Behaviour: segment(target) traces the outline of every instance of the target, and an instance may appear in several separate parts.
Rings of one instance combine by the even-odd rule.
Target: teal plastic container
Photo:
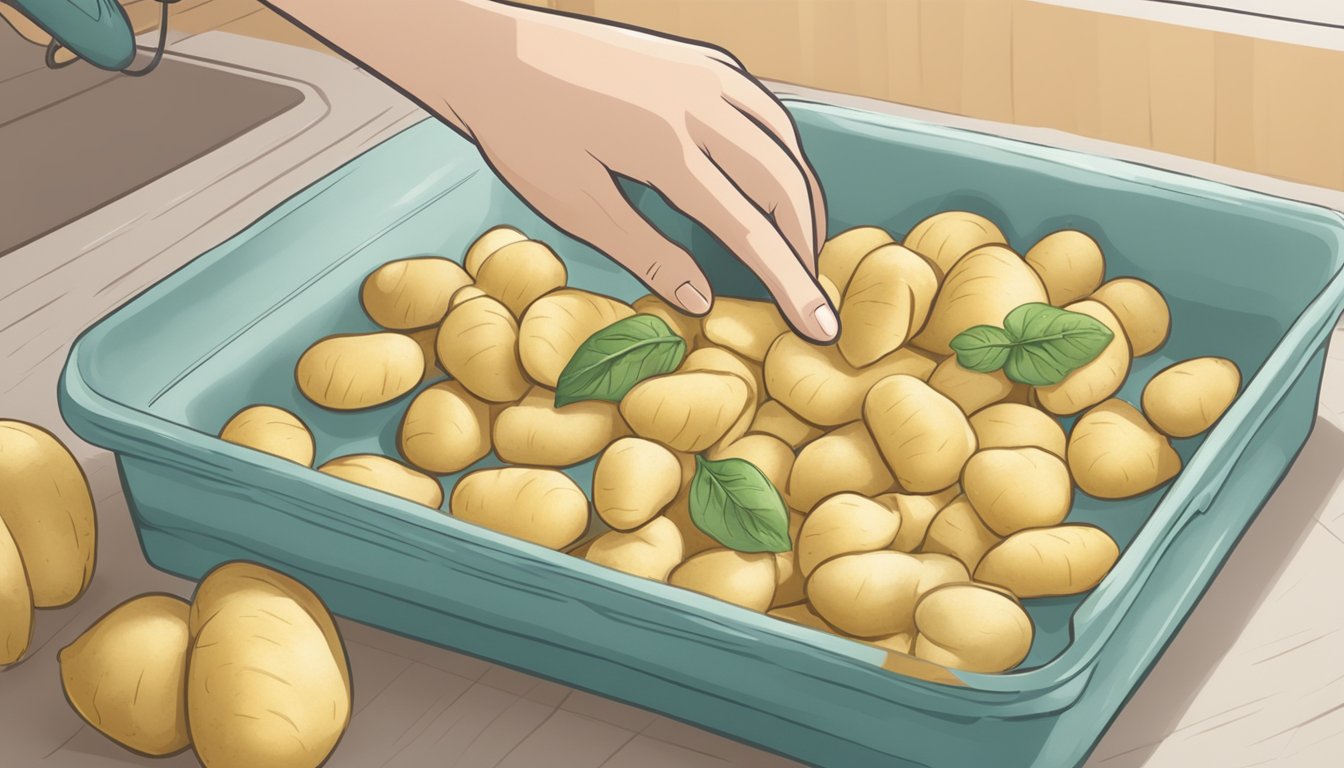
[[[505,222],[553,245],[567,262],[572,285],[631,299],[644,293],[630,274],[538,219],[486,168],[474,148],[438,122],[425,121],[367,152],[137,297],[87,332],[73,347],[61,384],[62,413],[80,437],[116,452],[144,554],[157,568],[195,579],[222,561],[251,558],[309,583],[338,614],[633,703],[810,763],[828,766],[1066,766],[1079,764],[1171,639],[1299,450],[1313,426],[1328,335],[1344,303],[1340,218],[1328,211],[1148,168],[860,111],[789,102],[829,197],[831,233],[871,223],[901,235],[927,214],[958,207],[990,216],[1020,252],[1052,230],[1074,226],[1096,237],[1108,257],[1107,277],[1133,275],[1160,285],[1172,308],[1173,335],[1158,353],[1138,360],[1121,396],[1135,403],[1146,380],[1173,361],[1200,355],[1229,356],[1243,371],[1244,391],[1213,431],[1176,444],[1186,468],[1175,482],[1141,498],[1106,503],[1079,494],[1069,519],[1099,524],[1122,544],[1122,558],[1101,585],[1084,597],[1028,601],[1039,635],[1021,668],[999,676],[956,672],[777,620],[702,596],[613,571],[455,520],[447,515],[214,438],[230,415],[250,403],[270,403],[296,411],[316,434],[318,462],[357,451],[396,455],[395,431],[409,398],[359,413],[334,413],[310,404],[297,392],[291,371],[302,350],[323,335],[374,330],[358,306],[358,288],[365,274],[386,261],[426,253],[459,258],[476,235]],[[697,254],[722,294],[763,296],[762,287],[712,239],[647,189],[631,185],[629,194],[654,222]],[[587,491],[591,465],[571,471]]]

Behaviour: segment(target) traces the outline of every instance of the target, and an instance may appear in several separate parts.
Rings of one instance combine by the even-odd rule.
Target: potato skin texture
[[[0,668],[16,662],[24,656],[30,644],[34,619],[33,600],[27,574],[16,543],[4,521],[0,518]]]
[[[845,290],[840,312],[842,332],[837,345],[847,362],[856,367],[865,367],[901,347],[924,326],[939,286],[939,274],[924,258],[903,246],[887,244],[869,253],[858,266]]]
[[[113,608],[58,654],[62,683],[68,702],[83,719],[113,741],[142,754],[159,757],[186,750],[190,743],[186,718],[185,686],[188,648],[191,638],[188,626],[189,604],[173,595],[149,594],[130,599]]]
[[[860,226],[841,232],[825,242],[818,255],[817,261],[819,274],[829,279],[842,294],[855,271],[866,256],[881,246],[896,242],[891,235],[881,228],[869,226]]]
[[[625,437],[612,442],[602,453],[596,464],[592,486],[595,511],[606,524],[618,531],[631,531],[644,525],[660,513],[676,498],[681,486],[682,468],[675,454],[656,442],[634,437]],[[677,543],[680,550],[680,535]]]
[[[812,608],[831,625],[846,634],[867,638],[883,637],[912,629],[914,613],[923,566],[914,556],[891,551],[875,551],[834,557],[824,562],[813,571],[806,581],[806,592]]]
[[[1076,483],[1083,492],[1101,499],[1123,499],[1149,492],[1175,477],[1181,469],[1181,460],[1167,438],[1156,430],[1138,410],[1124,401],[1112,399],[1100,404],[1087,412],[1076,422],[1070,435],[1067,451],[1067,461]]]
[[[749,394],[747,403],[738,417],[720,439],[714,444],[713,448],[720,448],[737,441],[745,434],[754,418],[756,407],[763,399],[763,383],[761,379],[761,370],[755,363],[723,348],[711,346],[704,346],[688,354],[683,361],[678,372],[687,373],[699,371],[723,373],[735,376],[748,386]]]
[[[973,672],[988,673],[1002,672],[1017,666],[1026,658],[1034,637],[1034,629],[1030,617],[1014,600],[994,590],[971,584],[950,584],[928,592],[920,601],[915,611],[915,622],[919,632],[911,649],[916,657],[946,666]]]
[[[864,421],[888,466],[903,488],[913,493],[929,493],[947,488],[957,482],[963,467],[977,447],[975,435],[965,416],[957,405],[921,380],[911,376],[897,375],[880,380],[869,392],[863,406]]]
[[[1011,535],[987,552],[975,570],[975,580],[1006,588],[1021,598],[1074,595],[1093,589],[1109,572],[1120,555],[1118,547],[1108,534],[1095,526],[1070,524],[1024,530]]]
[[[903,241],[904,246],[920,254],[937,266],[941,274],[947,275],[963,257],[972,251],[987,245],[1003,244],[1008,241],[997,226],[987,218],[967,211],[947,211],[934,214],[922,220],[911,229]]]
[[[766,400],[757,410],[752,422],[748,428],[748,434],[767,434],[776,436],[795,449],[820,436],[824,433],[822,429],[801,419],[775,400]]]
[[[496,226],[486,231],[473,242],[466,252],[463,259],[463,265],[468,274],[474,279],[478,276],[481,265],[494,253],[501,248],[507,245],[528,240],[527,236],[519,230],[509,226]]]
[[[973,326],[985,324],[1001,326],[1006,315],[1022,304],[1047,301],[1046,291],[1034,271],[1015,253],[1001,245],[987,245],[967,253],[947,273],[923,331],[913,339],[912,344],[940,355],[951,355],[950,341],[958,334]]]
[[[1105,261],[1100,247],[1089,235],[1077,230],[1064,229],[1048,234],[1039,241],[1025,254],[1025,260],[1037,273],[1045,287],[1051,304],[1060,307],[1085,298],[1101,285],[1105,271]]]
[[[681,337],[686,343],[688,354],[703,342],[701,321],[700,317],[690,315],[670,305],[658,296],[650,294],[642,297],[632,303],[633,308],[637,314],[648,314],[663,320],[675,334]]]
[[[919,494],[893,493],[884,494],[873,499],[900,515],[901,524],[896,536],[890,546],[892,550],[910,553],[916,551],[923,542],[931,523],[939,512],[961,494],[961,486],[955,486],[932,494],[923,495]]]
[[[0,514],[18,549],[25,567],[34,605],[38,608],[58,607],[71,603],[85,591],[94,570],[96,546],[96,522],[93,503],[85,475],[65,445],[53,435],[40,427],[17,421],[0,419]]]
[[[821,500],[836,493],[848,491],[870,497],[889,490],[895,481],[866,427],[859,421],[838,428],[804,446],[795,459],[785,496],[790,508],[809,511]]]
[[[763,613],[769,608],[774,596],[777,579],[774,556],[770,553],[746,553],[724,548],[716,548],[693,555],[671,572],[667,583]]]
[[[854,493],[840,493],[823,500],[807,515],[795,545],[798,566],[804,577],[810,575],[822,562],[839,555],[880,550],[890,546],[901,525],[900,516],[877,502]]]
[[[969,501],[983,522],[999,536],[1007,536],[1023,529],[1057,525],[1063,521],[1071,508],[1073,483],[1068,468],[1060,458],[1038,448],[1013,448],[980,450],[967,462],[962,479],[962,486]]]
[[[702,333],[707,340],[755,362],[761,362],[770,346],[779,335],[790,329],[773,302],[726,297],[717,297],[710,311],[702,320]]]
[[[925,380],[932,373],[936,362],[921,354],[908,349],[901,349],[864,368],[857,369],[850,365],[835,346],[817,346],[790,333],[781,335],[770,348],[765,360],[764,371],[766,387],[769,396],[809,423],[825,427],[839,426],[861,418],[864,396],[877,382],[889,375],[906,374]]]
[[[502,409],[494,422],[492,436],[494,450],[501,460],[514,464],[555,467],[571,466],[596,456],[614,440],[626,434],[627,430],[615,403],[600,401],[582,401],[559,408],[554,407],[554,392],[535,386],[520,402]]]
[[[336,410],[359,410],[388,403],[408,393],[423,380],[426,363],[418,342],[403,334],[390,332],[379,333],[329,336],[315,343],[302,354],[295,368],[295,380],[300,390],[309,400],[323,407]]]
[[[977,566],[988,550],[999,543],[1000,539],[981,519],[965,495],[959,496],[938,512],[930,524],[920,552],[950,555],[960,561],[969,573],[974,573]]]
[[[613,531],[603,534],[593,541],[585,555],[587,560],[630,574],[657,581],[666,582],[671,571],[682,561],[683,551],[681,534],[675,524],[665,518],[657,517],[638,528],[629,532]]]
[[[445,474],[459,471],[481,459],[492,450],[490,405],[467,391],[459,382],[450,380],[438,383],[422,391],[413,399],[404,416],[397,437],[400,452],[411,464],[427,472]]]
[[[1055,419],[1038,409],[1027,405],[1016,403],[999,403],[985,408],[973,414],[969,420],[977,438],[979,449],[1031,447],[1039,448],[1061,458],[1065,458],[1067,440],[1063,429]]]
[[[319,472],[396,496],[433,508],[438,508],[443,503],[443,491],[437,480],[387,457],[373,454],[354,454],[332,459],[317,468]]]
[[[504,534],[559,551],[578,540],[587,529],[589,521],[589,504],[581,489],[567,476],[557,470],[513,467],[479,470],[462,477],[453,489],[450,502],[450,513],[458,518]]]
[[[390,330],[411,330],[437,326],[447,313],[451,297],[458,289],[471,284],[472,280],[465,270],[453,261],[441,257],[427,256],[388,262],[369,274],[361,286],[361,303],[366,312],[375,323]]]
[[[233,416],[221,429],[220,439],[257,450],[309,467],[312,465],[315,449],[313,438],[305,424],[294,414],[278,407],[266,405],[254,405],[243,409]]]
[[[1095,301],[1083,301],[1069,305],[1066,310],[1086,315],[1099,321],[1112,331],[1114,337],[1096,358],[1071,372],[1057,384],[1033,389],[1041,407],[1048,412],[1062,416],[1075,414],[1108,398],[1118,390],[1128,376],[1131,364],[1131,353],[1128,339],[1121,324],[1105,305]]]
[[[1011,395],[1015,386],[1000,369],[989,373],[981,373],[961,367],[954,355],[939,363],[928,379],[929,386],[955,403],[965,414],[970,415],[986,407],[1000,402]]]
[[[477,397],[495,404],[519,400],[531,386],[523,375],[517,355],[518,326],[506,307],[489,296],[470,299],[451,309],[440,328],[437,343],[438,358],[446,371]]]
[[[708,454],[708,458],[715,461],[734,458],[746,461],[759,469],[782,495],[787,486],[795,459],[795,455],[789,445],[772,435],[756,434],[748,434],[724,447],[712,449]]]
[[[559,376],[582,343],[595,333],[617,321],[633,316],[636,312],[630,306],[605,296],[576,289],[562,288],[540,297],[529,306],[519,325],[518,354],[525,373],[535,382],[552,389],[556,387]]]
[[[1144,388],[1142,396],[1143,411],[1149,420],[1158,430],[1171,437],[1182,438],[1192,437],[1205,431],[1218,421],[1235,399],[1241,384],[1240,370],[1235,363],[1225,358],[1215,357],[1200,357],[1174,364],[1155,375]]]
[[[1160,292],[1150,284],[1136,278],[1118,278],[1105,283],[1092,294],[1091,299],[1108,307],[1118,320],[1130,342],[1134,357],[1143,356],[1154,352],[1166,342],[1170,331],[1170,310]]]
[[[749,385],[738,376],[719,372],[694,371],[673,373],[644,380],[629,391],[619,405],[619,411],[636,435],[656,441],[677,451],[695,453],[705,450],[728,434],[747,409],[751,395]]]

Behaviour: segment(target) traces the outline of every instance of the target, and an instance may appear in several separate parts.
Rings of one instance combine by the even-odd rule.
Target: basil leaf
[[[666,322],[656,316],[637,314],[614,323],[596,332],[581,344],[558,378],[555,399],[556,408],[586,400],[603,400],[617,402],[636,385],[645,379],[674,371],[682,362],[686,349],[686,341],[673,332]]]
[[[1088,315],[1072,312],[1042,303],[1030,303],[1019,306],[1007,315],[1002,329],[986,325],[972,327],[954,337],[949,346],[957,353],[958,365],[984,374],[1001,368],[1010,380],[1032,386],[1047,386],[1059,383],[1073,371],[1094,360],[1112,340],[1114,335],[1106,325]]]
[[[1013,340],[1002,329],[987,325],[980,325],[967,329],[952,339],[949,346],[957,353],[957,362],[963,368],[983,373],[988,373],[1002,368],[1007,361]]]
[[[792,548],[788,530],[789,514],[780,493],[757,467],[745,460],[733,458],[716,461],[711,461],[696,456],[696,471],[691,483],[689,495],[689,508],[691,519],[698,528],[724,546],[742,552],[786,552]]]

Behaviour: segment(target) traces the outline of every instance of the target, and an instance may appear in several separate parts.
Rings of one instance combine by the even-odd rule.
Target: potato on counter
[[[27,575],[17,545],[4,521],[0,518],[0,668],[16,662],[24,656],[30,644],[34,620],[33,598]]]

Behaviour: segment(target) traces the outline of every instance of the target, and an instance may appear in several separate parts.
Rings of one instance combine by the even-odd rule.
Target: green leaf
[[[789,514],[780,493],[757,467],[745,460],[734,458],[712,461],[696,456],[696,473],[690,485],[689,508],[691,519],[698,528],[724,546],[742,552],[786,552],[792,548],[788,530]]]
[[[555,406],[559,407],[586,400],[604,400],[618,402],[638,383],[648,378],[674,371],[682,362],[686,349],[685,341],[671,330],[665,321],[652,315],[638,314],[614,323],[596,332],[582,343],[559,376],[556,389]]]
[[[951,340],[950,347],[956,352],[958,364],[967,369],[983,373],[988,373],[1002,368],[1007,361],[1012,341],[1003,329],[987,325],[980,325],[968,329],[959,334]]]
[[[1088,315],[1072,312],[1041,303],[1030,303],[1019,306],[1005,317],[1003,330],[987,325],[975,326],[957,335],[949,344],[956,351],[958,364],[970,370],[986,373],[1002,368],[1009,380],[1033,386],[1047,386],[1059,383],[1073,371],[1094,360],[1112,340],[1115,334],[1104,324]]]

